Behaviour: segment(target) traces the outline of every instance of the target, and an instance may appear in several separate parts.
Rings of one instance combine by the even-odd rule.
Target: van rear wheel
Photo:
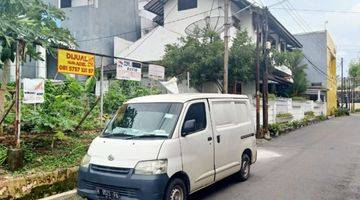
[[[238,177],[241,182],[245,181],[249,178],[250,174],[250,168],[251,162],[250,158],[247,154],[243,154],[242,158],[241,167],[240,171],[238,173]]]
[[[188,195],[187,188],[183,180],[178,178],[174,178],[169,184],[166,190],[164,200],[187,200]]]

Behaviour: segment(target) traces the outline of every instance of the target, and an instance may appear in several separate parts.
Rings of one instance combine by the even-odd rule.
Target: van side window
[[[207,125],[206,118],[205,104],[201,102],[202,103],[195,103],[190,106],[188,110],[185,118],[184,123],[189,120],[195,120],[195,129],[191,132],[197,132],[202,130],[206,128],[206,123]],[[183,129],[184,131],[184,126]]]
[[[215,125],[218,126],[223,126],[230,125],[235,123],[235,115],[233,102],[229,101],[216,101],[212,103],[212,109],[213,107],[212,113],[214,117]]]
[[[236,100],[235,105],[237,116],[237,123],[244,123],[249,121],[249,118],[247,108],[246,102],[243,102],[237,101]]]

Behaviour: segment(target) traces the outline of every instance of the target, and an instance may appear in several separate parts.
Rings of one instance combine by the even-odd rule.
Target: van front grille
[[[97,165],[91,164],[91,170],[100,172],[109,173],[125,175],[129,174],[131,169],[129,168],[122,168],[112,167]]]
[[[139,190],[134,188],[130,188],[120,187],[108,185],[97,183],[92,182],[88,181],[84,181],[86,189],[92,190],[103,189],[118,193],[119,194],[123,197],[125,197],[137,199]]]

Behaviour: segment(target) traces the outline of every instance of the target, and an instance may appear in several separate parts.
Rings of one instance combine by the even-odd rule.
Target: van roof
[[[147,103],[164,102],[168,102],[185,103],[185,102],[197,99],[204,99],[208,98],[212,99],[217,98],[230,98],[243,99],[247,99],[249,98],[245,95],[222,94],[210,93],[185,93],[183,94],[166,94],[154,95],[139,97],[130,100],[126,103]]]

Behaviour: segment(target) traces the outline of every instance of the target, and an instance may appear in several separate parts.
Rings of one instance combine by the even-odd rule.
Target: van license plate
[[[121,199],[121,195],[117,192],[112,191],[104,189],[98,188],[96,190],[98,194],[99,195],[105,197],[107,199],[115,199],[119,200]]]

